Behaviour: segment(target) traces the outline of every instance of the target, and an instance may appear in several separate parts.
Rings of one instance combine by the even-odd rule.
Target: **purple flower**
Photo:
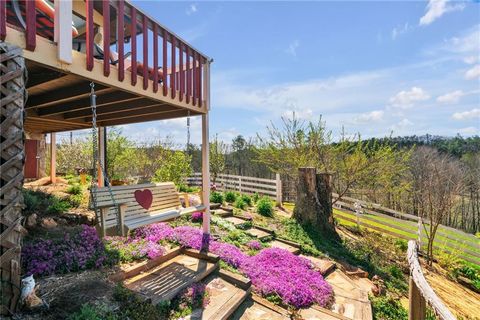
[[[254,250],[261,250],[263,246],[262,245],[259,241],[253,240],[249,241],[246,245],[251,249]]]
[[[193,222],[201,222],[203,219],[203,213],[201,212],[194,212],[191,216],[192,223]]]
[[[143,238],[151,242],[157,242],[165,240],[172,240],[173,234],[173,228],[168,225],[169,224],[163,223],[156,223],[150,225],[144,226],[137,229],[134,234],[134,238]]]

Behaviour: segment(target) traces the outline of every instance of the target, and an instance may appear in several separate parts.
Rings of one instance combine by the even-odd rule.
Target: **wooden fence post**
[[[239,176],[238,181],[238,185],[239,193],[242,193],[242,178],[243,177]]]
[[[419,217],[418,222],[418,226],[417,231],[418,241],[417,239],[418,245],[420,251],[422,247],[422,236],[423,222],[421,217]]]
[[[25,94],[25,64],[21,49],[3,42],[0,45],[0,76],[1,92],[0,143],[0,228],[1,294],[0,314],[7,315],[15,312],[20,294],[20,258],[22,234],[26,233],[25,229],[21,226],[23,201],[22,189],[24,176],[23,172],[24,158],[24,130],[23,125]]]
[[[426,304],[424,299],[414,281],[412,276],[410,276],[409,281],[409,320],[425,320],[426,314]]]
[[[276,201],[279,206],[281,206],[283,202],[282,193],[282,183],[281,178],[279,173],[276,173]]]

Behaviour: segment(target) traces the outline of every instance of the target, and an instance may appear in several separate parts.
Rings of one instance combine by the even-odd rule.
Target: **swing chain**
[[[99,159],[98,152],[98,145],[97,126],[96,117],[97,119],[96,108],[96,96],[94,88],[94,84],[92,81],[90,84],[91,90],[90,94],[90,98],[92,113],[92,132],[93,158],[93,175],[91,183],[91,198],[93,203],[93,207],[96,213],[96,223],[98,223],[97,191],[98,187],[97,180],[97,163],[101,171],[111,199],[113,204],[113,210],[114,210],[117,222],[117,230],[121,235],[121,229],[124,227],[120,225],[120,213],[114,197],[108,177],[105,171],[104,166]],[[102,226],[103,228],[106,226]]]

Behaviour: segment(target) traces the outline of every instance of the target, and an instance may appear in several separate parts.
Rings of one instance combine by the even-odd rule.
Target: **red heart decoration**
[[[141,206],[145,209],[147,210],[151,207],[153,199],[153,196],[151,190],[147,189],[143,190],[136,190],[134,193],[135,198],[136,200],[139,204]]]

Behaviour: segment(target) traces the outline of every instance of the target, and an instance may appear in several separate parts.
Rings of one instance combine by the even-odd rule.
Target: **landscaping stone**
[[[53,218],[44,218],[41,223],[42,227],[46,228],[47,229],[51,229],[57,227],[58,224],[57,223]]]
[[[256,302],[251,299],[248,299],[243,303],[231,317],[232,320],[287,320],[291,318],[286,315],[277,312],[261,304]]]
[[[28,228],[32,228],[32,227],[36,226],[37,222],[37,216],[38,218],[37,214],[34,213],[29,216],[28,217],[26,221],[26,225]]]
[[[214,215],[222,217],[230,216],[232,213],[229,211],[227,211],[222,209],[218,209],[214,211]]]
[[[300,252],[300,249],[285,242],[278,240],[273,240],[273,241],[269,243],[271,247],[284,249],[294,254],[296,254]]]
[[[228,221],[229,221],[235,225],[236,226],[238,226],[246,223],[247,222],[246,220],[235,217],[228,217],[224,219]]]

